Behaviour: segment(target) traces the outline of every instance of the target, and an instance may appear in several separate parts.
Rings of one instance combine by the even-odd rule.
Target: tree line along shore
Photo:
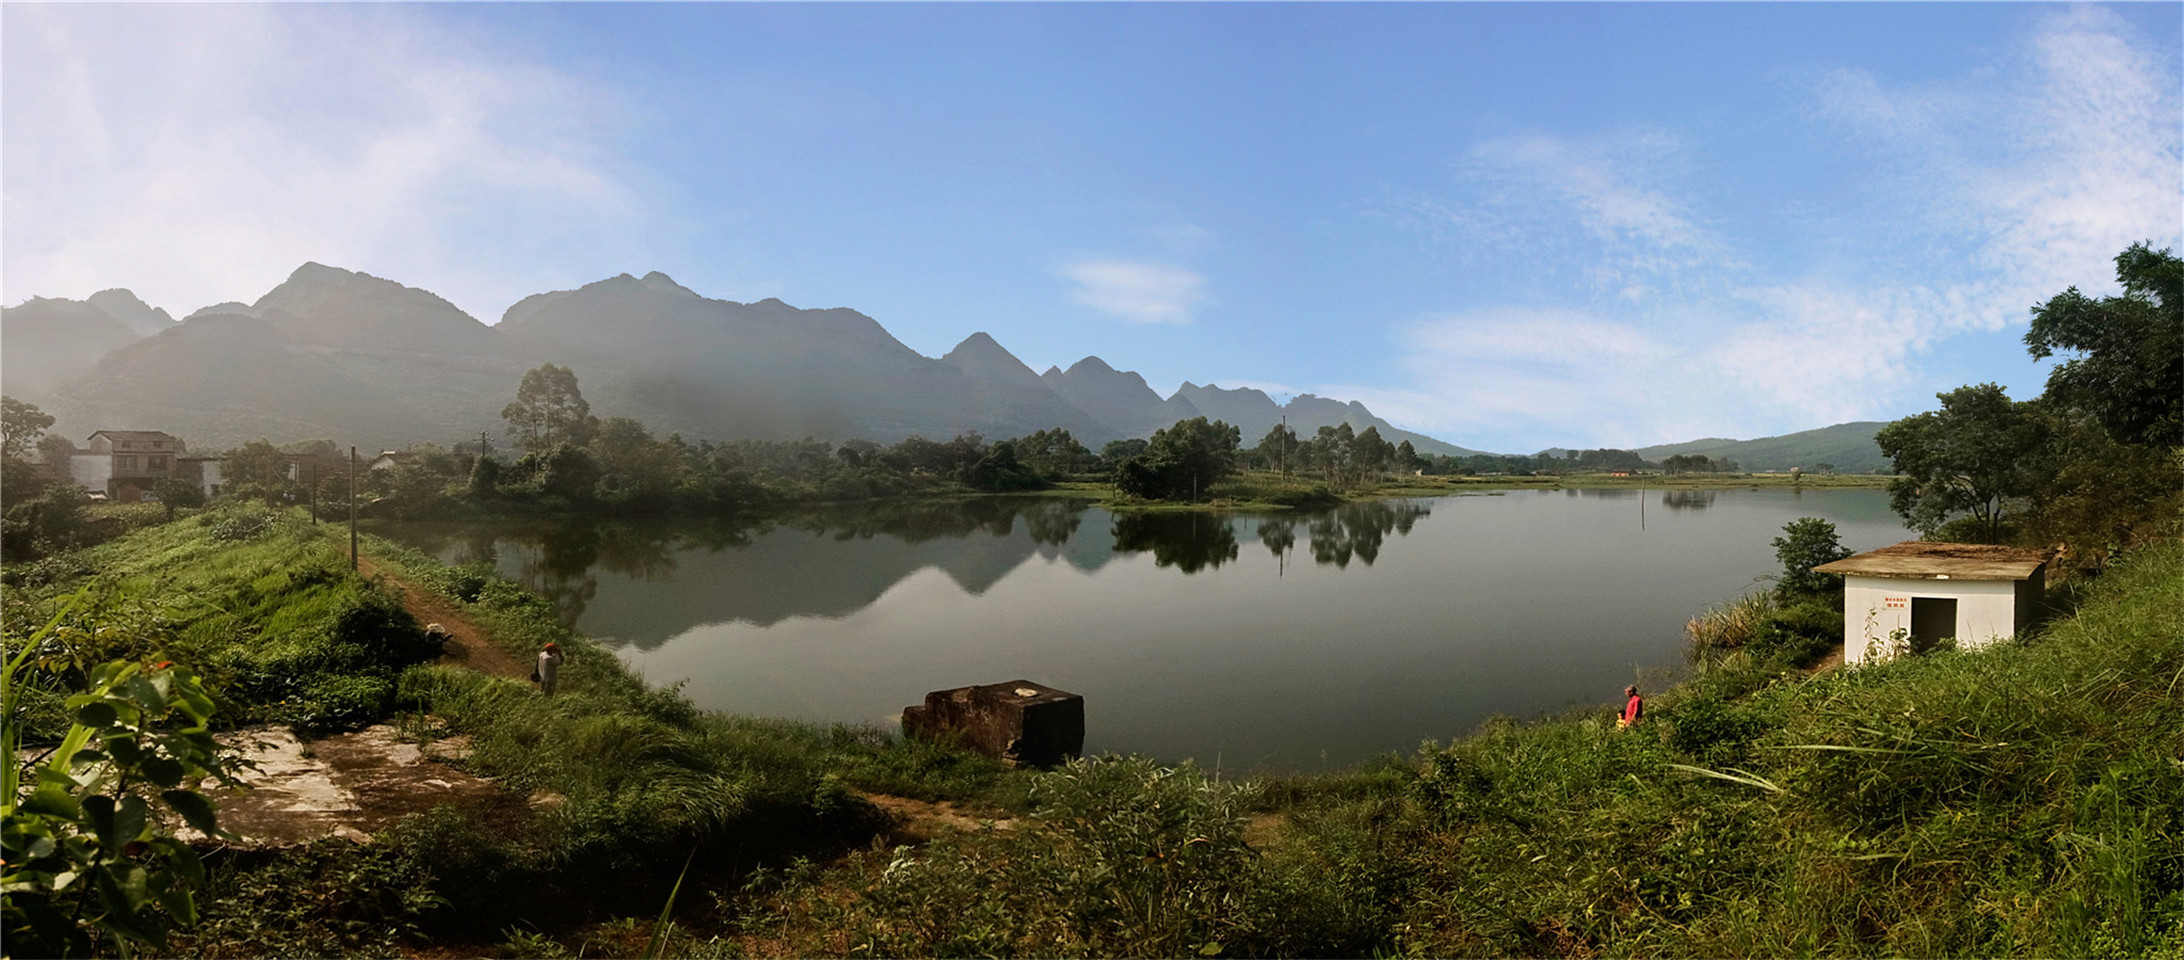
[[[595,418],[572,370],[549,364],[530,370],[504,412],[504,439],[497,444],[490,433],[448,446],[428,444],[362,456],[363,469],[332,440],[254,441],[218,454],[170,457],[177,469],[131,482],[171,513],[217,500],[308,505],[343,515],[353,506],[369,519],[442,519],[512,515],[600,516],[757,515],[819,504],[1051,491],[1089,498],[1122,509],[1188,507],[1270,509],[1323,506],[1349,499],[1439,493],[1453,488],[1616,485],[1701,486],[1723,485],[1873,486],[1885,480],[1836,474],[1831,463],[1780,473],[1745,473],[1731,460],[1682,453],[1652,462],[1627,449],[1568,450],[1527,456],[1419,454],[1408,440],[1390,444],[1374,426],[1331,425],[1306,435],[1278,424],[1248,447],[1235,426],[1201,417],[1176,422],[1146,437],[1111,441],[1095,453],[1061,427],[994,441],[971,432],[940,441],[914,436],[887,446],[863,440],[686,440],[679,435],[658,438],[643,424],[625,417]],[[131,527],[129,511],[96,509],[69,478],[71,459],[85,456],[69,439],[45,433],[54,420],[32,404],[5,399],[6,526],[0,537],[6,560],[31,559]]]

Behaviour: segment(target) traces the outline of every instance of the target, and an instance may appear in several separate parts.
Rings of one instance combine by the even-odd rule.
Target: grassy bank
[[[1751,645],[1707,661],[1686,684],[1650,700],[1650,722],[1618,733],[1603,708],[1540,722],[1493,721],[1472,736],[1334,774],[1236,781],[1138,759],[1100,758],[1037,774],[876,731],[698,712],[674,690],[646,687],[605,650],[559,626],[546,603],[505,581],[368,538],[365,551],[398,578],[443,596],[520,658],[553,639],[570,652],[560,695],[543,698],[524,682],[420,662],[392,584],[349,576],[331,529],[263,511],[217,510],[70,556],[54,576],[9,591],[9,630],[81,591],[93,599],[55,649],[44,681],[65,689],[71,658],[177,659],[216,683],[225,716],[295,722],[314,685],[363,676],[382,694],[323,728],[392,717],[420,736],[470,736],[469,766],[533,803],[520,823],[445,811],[412,819],[361,847],[337,840],[298,850],[216,856],[204,923],[175,940],[175,952],[208,957],[474,950],[524,956],[635,954],[685,863],[692,865],[676,901],[673,955],[1894,955],[2171,956],[2184,954],[2184,733],[2177,686],[2184,675],[2184,547],[2167,543],[2137,553],[2079,593],[2077,613],[2018,643],[1811,676]],[[1016,824],[896,848],[860,791],[963,803]],[[295,678],[289,692],[262,685],[272,675]]]

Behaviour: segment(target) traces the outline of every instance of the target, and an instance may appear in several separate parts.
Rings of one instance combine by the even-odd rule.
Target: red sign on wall
[[[1908,605],[1908,598],[1884,597],[1884,606],[1888,609],[1905,609]]]

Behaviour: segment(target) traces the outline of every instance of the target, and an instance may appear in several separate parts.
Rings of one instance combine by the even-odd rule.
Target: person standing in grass
[[[1643,699],[1635,685],[1627,685],[1624,692],[1627,700],[1617,722],[1618,729],[1627,729],[1643,720]]]
[[[555,692],[559,670],[564,658],[556,642],[547,642],[539,654],[533,678],[538,683],[543,693],[549,696]]]

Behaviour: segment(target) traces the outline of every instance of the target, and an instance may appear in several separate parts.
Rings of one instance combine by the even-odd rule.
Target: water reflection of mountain
[[[862,505],[764,521],[692,520],[642,522],[527,521],[494,524],[390,526],[383,533],[449,562],[489,564],[551,602],[560,618],[612,643],[629,643],[649,651],[698,623],[738,620],[768,625],[796,616],[843,617],[863,608],[904,578],[929,567],[940,569],[968,593],[981,594],[1036,552],[1091,571],[1113,558],[1103,536],[1076,537],[1085,516],[1084,504],[1055,500],[974,500],[970,501]],[[846,554],[841,543],[859,540],[859,548]]]
[[[1427,509],[1415,502],[1359,502],[1314,515],[1245,519],[1196,512],[1113,514],[1056,498],[999,499],[858,505],[760,521],[702,520],[599,522],[567,521],[387,525],[380,533],[456,564],[487,564],[549,600],[562,620],[610,643],[651,651],[697,624],[736,620],[768,627],[790,617],[844,617],[863,609],[906,578],[929,567],[941,570],[966,592],[979,596],[1034,555],[1093,573],[1120,555],[1150,552],[1156,565],[1191,574],[1218,568],[1240,556],[1237,524],[1256,522],[1259,541],[1277,552],[1291,549],[1302,532],[1317,563],[1345,568],[1355,558],[1370,566],[1389,533],[1406,534]]]

